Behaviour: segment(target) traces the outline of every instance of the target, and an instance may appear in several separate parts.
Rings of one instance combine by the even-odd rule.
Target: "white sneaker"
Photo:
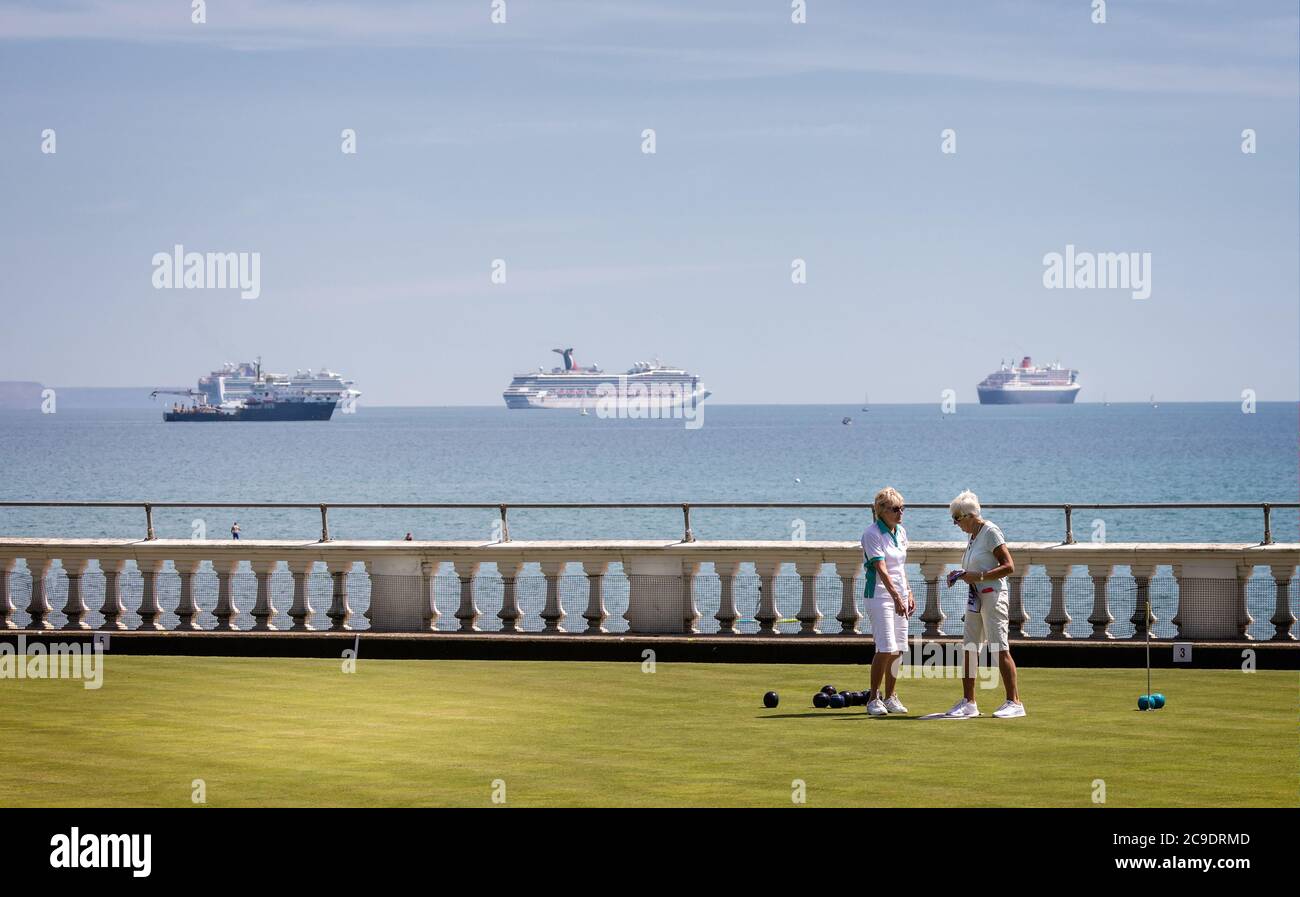
[[[996,718],[1017,718],[1024,717],[1026,714],[1022,703],[1007,701],[992,714]]]
[[[979,717],[980,715],[976,702],[968,702],[963,698],[956,703],[944,716],[944,718],[951,719],[967,719]]]
[[[907,714],[909,709],[904,706],[896,695],[893,695],[884,701],[884,706],[887,712],[891,714]]]
[[[866,711],[869,715],[876,716],[883,716],[888,714],[886,704],[877,698],[868,703],[866,707]]]

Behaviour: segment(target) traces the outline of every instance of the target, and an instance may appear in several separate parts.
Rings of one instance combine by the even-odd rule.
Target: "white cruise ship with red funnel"
[[[1030,357],[1025,355],[1017,366],[1010,366],[1004,361],[998,370],[991,374],[977,385],[980,404],[1069,404],[1074,402],[1082,386],[1077,381],[1079,371],[1065,368],[1056,363],[1040,367],[1034,365]]]

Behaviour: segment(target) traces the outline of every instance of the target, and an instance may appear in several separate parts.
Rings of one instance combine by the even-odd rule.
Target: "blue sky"
[[[260,356],[275,370],[328,364],[355,378],[370,404],[496,404],[512,373],[548,364],[561,343],[612,372],[654,355],[700,373],[720,402],[933,402],[950,387],[963,402],[1001,358],[1028,354],[1081,369],[1082,400],[1236,400],[1250,387],[1261,401],[1300,399],[1300,270],[1297,13],[1295,3],[1111,2],[1098,26],[1087,2],[808,2],[808,24],[791,25],[789,2],[507,2],[508,24],[491,25],[489,0],[439,3],[209,2],[206,25],[191,24],[188,2],[0,2],[1,377],[65,385],[185,384],[223,361]],[[230,291],[154,290],[150,258],[179,242],[192,251],[259,251],[263,289],[254,301]],[[1126,290],[1045,290],[1042,257],[1069,244],[1088,251],[1152,252],[1152,297],[1136,302]],[[789,282],[793,258],[807,260],[808,283]],[[340,152],[342,128],[356,129],[357,154]],[[494,258],[507,260],[507,284],[489,282]],[[957,131],[957,154],[940,152],[940,131]],[[642,129],[656,129],[657,154],[641,153]],[[57,154],[40,153],[44,128],[57,131]],[[1258,153],[1240,152],[1244,128],[1257,131]]]

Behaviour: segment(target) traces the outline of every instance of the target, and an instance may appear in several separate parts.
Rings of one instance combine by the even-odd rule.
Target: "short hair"
[[[887,505],[896,504],[901,506],[905,504],[904,498],[897,490],[892,487],[885,487],[878,492],[874,498],[873,503],[873,516],[879,519],[881,510]]]
[[[981,506],[977,495],[969,490],[965,490],[950,502],[950,511],[951,515],[972,516],[981,516]]]

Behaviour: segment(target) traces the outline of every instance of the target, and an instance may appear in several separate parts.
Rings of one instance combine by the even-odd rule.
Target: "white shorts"
[[[892,597],[887,596],[883,599],[877,598],[865,600],[865,609],[870,621],[876,652],[881,653],[897,653],[907,650],[908,642],[908,618],[898,614]]]
[[[980,612],[965,611],[963,644],[978,648],[987,642],[990,651],[1004,652],[1009,650],[1009,592],[1003,592],[981,594]]]

